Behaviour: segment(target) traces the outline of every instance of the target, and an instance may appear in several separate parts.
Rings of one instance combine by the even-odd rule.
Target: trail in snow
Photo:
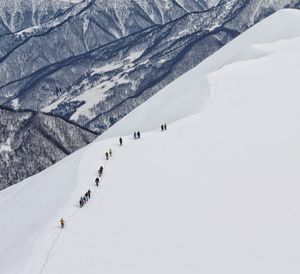
[[[66,230],[67,226],[71,225],[72,223],[73,218],[83,209],[79,207],[77,202],[77,206],[73,205],[76,209],[70,216],[64,217],[65,221],[66,221],[65,226],[63,229],[59,228],[57,233],[56,234],[49,250],[47,253],[45,260],[39,273],[40,274],[44,273],[44,272],[51,257],[52,252],[53,252],[60,237],[62,233]],[[95,184],[91,185],[90,189],[92,194],[90,199],[85,203],[83,207],[88,207],[89,204],[92,204],[93,200],[93,196],[95,196],[96,189],[97,190],[101,190],[101,187],[103,183],[103,179],[105,175],[105,171],[108,164],[109,160],[105,160],[104,165],[102,162],[101,165],[103,166],[104,172],[100,178],[99,176],[99,187],[95,186]]]
[[[55,246],[57,243],[62,232],[63,231],[58,231],[56,235],[48,252],[46,256],[45,261],[42,266],[42,268],[39,273],[41,274],[43,273],[45,268],[46,268],[47,264],[50,259],[52,251],[54,250]]]
[[[89,189],[91,189],[91,198],[84,204],[82,208],[79,207],[77,202],[77,205],[74,204],[74,208],[76,208],[72,214],[66,217],[64,217],[65,222],[65,226],[63,229],[59,228],[58,228],[57,232],[54,236],[50,246],[49,250],[46,255],[45,260],[39,273],[39,274],[43,274],[47,267],[47,265],[51,258],[52,253],[55,251],[56,246],[59,241],[61,235],[67,230],[69,226],[71,226],[74,220],[73,219],[77,216],[79,212],[82,212],[83,208],[84,208],[88,209],[95,201],[97,192],[102,190],[107,191],[107,190],[104,186],[104,184],[105,172],[108,166],[111,159],[114,155],[115,153],[115,149],[112,154],[112,156],[109,156],[109,159],[103,159],[103,160],[98,167],[103,166],[103,172],[102,176],[95,176],[99,178],[99,184],[98,188],[95,184],[95,183],[91,185]],[[131,138],[125,138],[127,144],[129,142],[127,141],[132,141]],[[138,139],[132,139],[136,142],[142,138],[136,138]],[[121,146],[119,145],[115,147],[121,147],[125,145],[124,143]],[[78,196],[78,202],[79,200],[80,196],[79,198]],[[123,142],[124,142],[124,138],[123,137]]]

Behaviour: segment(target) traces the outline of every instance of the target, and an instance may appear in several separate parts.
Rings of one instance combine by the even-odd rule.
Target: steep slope
[[[32,28],[38,27],[40,25],[50,21],[68,11],[74,5],[73,1],[44,0],[28,0],[24,1],[14,0],[2,0],[0,4],[0,36],[6,35],[19,32],[27,29],[28,31]]]
[[[123,38],[133,33],[138,32],[155,25],[171,21],[189,13],[173,0],[164,1],[158,0],[149,2],[145,0],[131,1],[84,0],[77,3],[64,2],[57,0],[48,2],[44,0],[30,0],[24,3],[4,1],[2,20],[6,29],[10,26],[10,32],[2,36],[0,42],[0,56],[1,86],[2,94],[0,101],[2,103],[16,99],[24,93],[25,86],[31,82],[33,88],[25,91],[36,93],[32,80],[43,78],[43,85],[37,88],[43,96],[35,94],[36,98],[35,102],[36,106],[44,106],[55,99],[60,93],[60,89],[65,89],[79,79],[85,72],[74,66],[63,76],[48,80],[49,73],[45,75],[45,71],[52,65],[56,65],[56,69],[51,74],[62,68],[69,58],[81,55],[99,47]],[[185,4],[190,4],[192,11],[200,11],[207,7],[206,2],[195,0],[185,0]],[[25,108],[29,108],[30,100],[23,103],[22,100],[13,103],[18,103]],[[47,14],[50,9],[49,18],[43,20],[39,19],[40,14]],[[14,26],[20,21],[21,27]],[[75,70],[77,75],[81,74],[78,78],[74,75]],[[57,2],[66,4],[58,5]],[[61,7],[59,10],[56,6]]]
[[[39,27],[43,24],[52,20],[57,17],[61,17],[65,13],[69,13],[72,8],[83,3],[85,5],[92,3],[92,9],[98,12],[98,15],[105,19],[98,27],[109,34],[112,37],[119,37],[130,34],[133,31],[139,30],[145,26],[149,26],[154,23],[165,23],[176,18],[185,13],[203,9],[216,4],[219,0],[208,1],[202,0],[183,0],[179,1],[161,0],[154,0],[150,2],[143,0],[125,0],[121,2],[113,0],[112,1],[102,0],[68,0],[64,1],[60,0],[29,0],[23,1],[3,0],[0,5],[1,9],[0,13],[2,25],[2,28],[7,28],[11,34],[34,27]],[[93,18],[87,18],[88,20],[84,23],[87,28],[92,24],[89,20],[94,21]],[[111,28],[107,25],[110,20]],[[99,20],[94,23],[99,23]],[[133,22],[137,23],[135,26]],[[108,17],[111,17],[109,21]]]
[[[298,86],[300,55],[300,28],[289,28],[300,24],[300,11],[286,10],[276,14],[225,46],[224,51],[232,56],[225,63],[221,52],[219,61],[215,54],[212,58],[211,69],[206,76],[209,100],[202,111],[170,124],[167,131],[143,133],[140,141],[124,136],[124,145],[120,148],[117,138],[96,141],[41,173],[19,184],[0,192],[0,235],[5,235],[0,246],[0,273],[114,273],[218,273],[297,274],[300,270],[298,257],[300,246],[298,209],[300,205],[299,198],[299,148],[300,129],[298,121],[300,97]],[[189,98],[185,103],[185,109],[193,108],[198,98],[197,88],[203,88],[198,81],[196,70],[203,71],[202,64],[189,73],[189,85],[184,86]],[[144,117],[145,124],[149,118],[149,108],[159,111],[161,106],[155,106],[154,96],[148,103],[136,110]],[[92,199],[80,210],[77,205],[80,196],[90,187],[92,191]],[[99,188],[92,186],[100,164],[104,166],[104,173]],[[110,146],[113,150],[113,157],[108,161],[104,160],[104,154]],[[58,221],[63,216],[67,226],[61,231]],[[272,27],[280,24],[280,31],[272,32]],[[117,123],[127,126],[126,118]],[[140,117],[132,116],[133,123]],[[179,86],[183,78],[176,80]],[[162,115],[161,120],[169,117]]]
[[[96,138],[96,134],[69,123],[59,118],[31,111],[16,112],[11,110],[0,108],[0,155],[1,159],[0,172],[0,190],[11,185],[19,182],[41,171],[94,140]]]
[[[41,110],[55,114],[71,120],[85,127],[101,133],[137,106],[182,74],[192,68],[236,36],[271,13],[286,6],[299,7],[299,0],[280,0],[272,1],[262,0],[198,1],[194,0],[168,1],[128,1],[123,1],[118,6],[116,1],[92,0],[74,4],[64,13],[36,27],[6,36],[2,40],[2,55],[0,67],[1,75],[1,89],[0,103],[17,108]]]
[[[127,115],[123,119],[101,135],[102,139],[109,138],[121,135],[128,135],[137,130],[150,131],[159,127],[161,123],[165,122],[170,123],[187,116],[200,112],[210,98],[210,86],[208,82],[207,75],[237,61],[242,61],[250,59],[261,58],[269,54],[262,49],[255,47],[256,44],[277,42],[280,36],[281,39],[289,39],[299,34],[299,26],[295,23],[298,19],[298,11],[293,12],[289,10],[277,13],[251,28],[245,33],[234,39],[234,43],[229,43],[210,57],[203,61],[200,65],[186,73],[167,86],[158,93]],[[243,83],[239,81],[238,77],[235,77],[238,85],[239,83],[243,87]],[[263,35],[258,35],[258,33],[263,33]],[[283,22],[280,21],[284,18]]]

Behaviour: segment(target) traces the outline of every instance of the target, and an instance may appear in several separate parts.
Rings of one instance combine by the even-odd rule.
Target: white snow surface
[[[0,153],[3,152],[12,152],[12,150],[11,146],[6,144],[2,144],[1,146],[0,144]]]
[[[71,273],[142,274],[152,273],[259,274],[300,274],[299,166],[300,162],[300,107],[299,77],[300,67],[300,11],[286,10],[277,13],[240,36],[193,70],[182,76],[115,125],[106,135],[39,174],[0,192],[0,273],[51,273],[60,274]],[[121,134],[132,133],[133,129],[142,131],[142,138],[134,141],[131,136],[124,137],[124,145],[120,148],[117,137]],[[89,188],[93,191],[91,200],[80,210],[77,205],[79,199]],[[105,166],[99,189],[92,185],[100,165]],[[111,147],[114,155],[108,161],[104,160],[104,153]],[[160,132],[159,125],[165,121],[169,123],[167,132]],[[60,229],[58,220],[65,217],[66,225],[64,229]]]

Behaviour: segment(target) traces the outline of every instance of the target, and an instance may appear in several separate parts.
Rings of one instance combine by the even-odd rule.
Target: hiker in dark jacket
[[[164,130],[167,130],[167,124],[165,122],[164,126]]]
[[[161,127],[161,131],[164,131],[164,125],[162,123]]]
[[[137,133],[138,140],[139,139],[141,135],[139,131]]]
[[[80,203],[80,207],[82,207],[84,204],[84,199],[85,198],[81,197],[79,203]]]
[[[95,180],[95,183],[98,188],[99,185],[99,180],[98,176]]]
[[[123,141],[121,137],[120,136],[119,141],[121,147],[123,143]]]
[[[137,137],[137,135],[135,131],[133,137],[134,135],[134,139],[138,138]]]
[[[98,169],[98,173],[99,177],[101,177],[103,173],[103,166],[100,166],[99,171]]]
[[[109,159],[109,155],[107,151],[105,154],[106,158],[107,161]]]

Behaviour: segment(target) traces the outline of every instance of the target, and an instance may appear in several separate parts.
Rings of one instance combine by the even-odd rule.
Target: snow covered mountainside
[[[65,121],[59,118],[31,111],[25,111],[19,112],[6,109],[0,108],[0,156],[1,160],[0,171],[0,190],[11,185],[19,182],[41,171],[82,147],[88,144],[95,139],[97,135],[93,133]]]
[[[106,132],[113,139],[97,140],[46,170],[20,183],[0,192],[0,272],[4,274],[17,273],[29,274],[42,273],[71,274],[94,273],[118,274],[123,273],[200,273],[213,274],[217,273],[296,274],[300,272],[299,256],[300,252],[299,183],[300,126],[298,122],[300,98],[298,78],[300,59],[300,12],[296,10],[283,10],[258,24],[231,42],[204,62],[178,79],[116,124]],[[123,138],[123,147],[118,145],[119,134],[129,132],[133,130],[153,130],[147,133],[143,131],[141,139],[134,140],[131,135]],[[82,209],[78,207],[79,199],[88,189],[92,189],[92,197]],[[104,173],[98,188],[93,185],[100,164],[104,166]],[[159,125],[165,121],[175,121],[169,124],[167,131],[160,132]],[[104,154],[111,147],[114,154],[108,161],[104,159]],[[66,222],[65,229],[60,229],[59,220],[62,216]],[[184,85],[185,95],[184,99],[179,92]]]
[[[105,139],[120,135],[128,135],[137,129],[144,131],[150,131],[156,129],[159,125],[161,120],[168,123],[173,122],[190,115],[200,112],[210,98],[211,94],[211,86],[208,81],[207,75],[224,67],[229,64],[255,58],[261,58],[269,54],[264,50],[254,45],[258,44],[275,42],[280,39],[289,39],[297,34],[300,30],[299,26],[295,22],[295,18],[290,15],[291,11],[285,16],[286,11],[284,11],[264,20],[263,27],[259,25],[250,29],[244,34],[242,34],[234,40],[234,43],[230,43],[202,62],[197,68],[192,70],[180,77],[144,103],[124,117],[120,123],[117,123],[108,130],[102,134],[100,138]],[[236,76],[237,85],[241,83],[241,89],[244,85],[239,80],[238,76]],[[260,30],[258,35],[258,29],[264,27],[265,31]],[[285,18],[282,23],[279,18]],[[255,84],[262,85],[256,81]],[[281,77],[286,74],[278,76]]]
[[[85,127],[101,133],[125,115],[183,73],[192,68],[236,36],[275,11],[285,7],[299,7],[300,0],[223,0],[219,1],[197,0],[156,0],[152,1],[144,0],[111,1],[105,0],[63,1],[30,0],[22,2],[6,0],[1,4],[3,8],[1,12],[3,34],[0,40],[0,104],[20,109],[42,110],[71,120]]]

